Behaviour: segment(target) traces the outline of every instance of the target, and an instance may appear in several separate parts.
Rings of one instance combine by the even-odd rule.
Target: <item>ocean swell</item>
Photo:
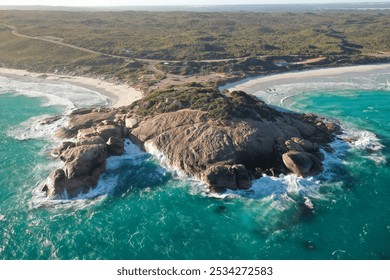
[[[44,101],[42,107],[55,106],[59,107],[61,117],[47,124],[44,120],[52,116],[46,115],[35,116],[8,131],[7,135],[19,140],[36,139],[45,139],[50,135],[54,135],[54,131],[60,126],[66,125],[67,115],[73,110],[79,108],[93,108],[103,106],[107,106],[109,102],[108,98],[97,92],[88,89],[62,82],[54,82],[43,79],[35,78],[27,78],[13,79],[0,76],[0,94],[11,94],[16,96],[21,95],[34,98],[42,98]]]
[[[108,98],[97,92],[81,87],[64,82],[58,81],[50,81],[43,79],[36,78],[22,79],[24,78],[16,79],[8,78],[0,76],[0,94],[9,93],[31,97],[40,97],[45,99],[43,106],[62,106],[69,110],[77,108],[90,108],[108,105]]]

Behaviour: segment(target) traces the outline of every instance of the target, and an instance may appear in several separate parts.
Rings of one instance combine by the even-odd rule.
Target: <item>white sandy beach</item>
[[[250,91],[255,87],[258,89],[260,88],[264,90],[271,88],[276,85],[297,83],[314,82],[319,79],[329,78],[344,79],[351,77],[355,78],[360,77],[365,77],[370,75],[390,73],[390,64],[379,64],[377,65],[363,65],[342,67],[318,69],[303,71],[298,71],[253,78],[241,81],[224,86],[223,88],[231,90],[235,90]]]
[[[111,107],[119,107],[129,105],[135,101],[140,99],[144,96],[142,92],[134,88],[124,84],[116,84],[105,81],[98,79],[90,78],[86,77],[72,76],[49,74],[43,73],[34,73],[23,70],[12,69],[4,68],[0,68],[0,76],[9,77],[23,77],[27,79],[30,78],[34,79],[37,78],[41,78],[46,79],[52,81],[56,81],[68,83],[77,86],[89,89],[90,90],[98,92],[103,95],[109,98]]]

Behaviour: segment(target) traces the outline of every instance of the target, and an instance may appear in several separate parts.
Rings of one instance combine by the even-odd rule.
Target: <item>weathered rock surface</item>
[[[214,165],[207,169],[203,174],[202,180],[205,182],[215,190],[234,189],[232,190],[241,189],[248,189],[250,186],[250,182],[251,178],[250,174],[246,169],[244,165]]]
[[[77,146],[87,145],[100,144],[105,144],[105,143],[104,139],[100,136],[94,136],[94,132],[93,134],[86,137],[85,134],[80,134],[80,137],[78,137],[78,141],[76,143]]]
[[[116,113],[106,109],[97,109],[93,110],[89,109],[77,109],[70,114],[68,118],[68,123],[66,127],[62,127],[57,130],[55,134],[57,138],[62,139],[75,137],[80,130],[85,128],[89,128],[103,121],[109,120],[113,120]]]
[[[100,144],[95,144],[91,145],[86,145],[70,148],[61,153],[60,159],[65,162],[64,168],[55,170],[50,176],[43,189],[49,197],[54,198],[63,195],[65,190],[68,197],[74,197],[79,193],[83,193],[96,186],[99,177],[105,169],[105,163],[107,156],[107,150],[106,145]]]
[[[292,172],[300,176],[304,176],[313,175],[318,173],[322,171],[322,164],[319,158],[312,154],[305,152],[294,151],[290,151],[282,155],[283,162],[288,169]]]
[[[114,137],[121,138],[123,137],[123,127],[113,124],[105,124],[107,125],[103,125],[97,126],[96,131],[96,133],[106,141],[108,141],[110,137]]]
[[[266,115],[262,114],[251,113],[252,117],[233,118],[229,120],[216,120],[209,117],[208,112],[197,110],[186,109],[159,114],[139,122],[130,132],[133,139],[137,139],[141,143],[146,143],[145,147],[146,151],[156,149],[163,153],[171,166],[202,179],[213,189],[241,189],[250,187],[250,177],[259,177],[259,170],[263,170],[274,175],[279,171],[283,173],[292,172],[300,176],[314,175],[321,172],[323,156],[319,148],[321,146],[326,147],[334,138],[333,133],[337,131],[338,125],[325,124],[324,120],[312,114],[304,115],[289,113],[282,113],[267,106]],[[265,105],[261,103],[258,105],[261,111]],[[245,97],[249,103],[251,97]]]
[[[259,177],[263,173],[275,176],[292,172],[300,176],[309,176],[321,172],[323,156],[319,147],[331,151],[329,144],[340,130],[339,126],[312,114],[297,114],[289,112],[281,112],[242,92],[235,92],[228,96],[214,92],[208,95],[208,89],[202,89],[197,92],[203,96],[196,97],[178,92],[176,105],[172,105],[175,98],[170,91],[161,93],[167,95],[162,97],[156,93],[153,100],[147,99],[127,109],[116,110],[81,110],[72,113],[68,127],[58,133],[64,137],[77,137],[75,143],[65,143],[56,150],[56,154],[64,161],[64,167],[53,171],[43,189],[49,197],[56,198],[66,193],[70,198],[95,187],[99,177],[104,170],[107,155],[121,155],[124,151],[124,138],[129,136],[132,141],[150,151],[157,149],[165,155],[168,162],[171,166],[203,180],[214,191],[245,189],[251,186],[251,179]],[[200,102],[200,97],[208,101]]]
[[[65,175],[70,179],[86,175],[92,174],[95,169],[99,166],[104,164],[107,157],[107,149],[106,145],[98,144],[91,145],[78,146],[67,150],[61,154],[60,159],[65,162],[65,169],[64,167]]]
[[[53,198],[65,197],[70,198],[77,196],[78,194],[87,192],[91,189],[96,187],[99,177],[105,170],[105,166],[106,160],[109,155],[121,155],[124,151],[123,126],[119,125],[111,120],[114,112],[103,110],[103,112],[92,111],[89,109],[73,111],[70,117],[73,129],[66,128],[66,132],[63,136],[67,138],[77,136],[75,142],[66,141],[53,151],[53,155],[57,156],[64,162],[64,166],[60,169],[54,170],[50,175],[42,189],[48,197]],[[83,125],[83,121],[88,122]]]

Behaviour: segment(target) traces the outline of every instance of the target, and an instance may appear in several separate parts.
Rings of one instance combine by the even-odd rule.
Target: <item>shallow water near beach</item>
[[[74,200],[47,201],[39,194],[39,185],[59,163],[49,157],[50,150],[55,144],[50,136],[50,127],[43,136],[34,128],[44,116],[59,114],[72,107],[58,102],[47,103],[47,97],[30,95],[18,91],[18,80],[13,88],[0,88],[0,198],[0,259],[390,259],[390,178],[389,157],[390,137],[390,92],[386,89],[337,89],[317,90],[294,96],[282,104],[286,108],[304,112],[308,111],[339,119],[348,131],[348,137],[353,138],[352,145],[348,146],[340,141],[334,142],[335,153],[326,156],[326,171],[318,177],[303,179],[291,175],[280,178],[265,177],[255,182],[251,191],[233,192],[218,196],[211,195],[196,181],[180,177],[160,166],[158,158],[141,152],[136,146],[127,141],[125,156],[109,158],[107,171],[102,177],[96,190]],[[308,198],[315,207],[313,211],[304,206]],[[42,80],[39,87],[45,88]]]

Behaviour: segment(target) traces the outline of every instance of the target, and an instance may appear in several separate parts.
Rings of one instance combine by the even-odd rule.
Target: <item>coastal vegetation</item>
[[[63,39],[63,42],[105,53],[133,58],[145,58],[165,60],[190,60],[221,59],[267,55],[317,55],[374,53],[388,50],[390,31],[388,24],[389,11],[344,11],[292,13],[239,13],[145,12],[56,12],[34,11],[1,11],[1,18],[3,22],[17,27],[20,33],[32,36],[49,36]]]
[[[129,107],[136,110],[137,114],[144,116],[152,116],[163,113],[172,112],[185,109],[200,110],[208,113],[209,118],[217,120],[231,120],[235,118],[250,118],[258,120],[271,118],[272,115],[278,113],[273,111],[271,115],[269,108],[263,105],[265,104],[257,98],[246,94],[240,91],[226,92],[226,94],[221,93],[217,88],[195,83],[178,86],[172,86],[162,89],[152,91],[142,99],[134,103]]]
[[[386,10],[361,11],[335,10],[314,12],[221,12],[217,13],[173,12],[77,12],[55,11],[0,11],[0,66],[25,69],[37,72],[51,72],[75,75],[86,75],[110,79],[114,81],[130,83],[146,90],[151,86],[159,87],[161,80],[181,80],[183,76],[203,77],[215,73],[224,73],[225,77],[219,77],[219,81],[241,78],[246,75],[256,75],[317,66],[330,66],[389,62],[389,45],[390,29],[388,22],[390,12]]]

